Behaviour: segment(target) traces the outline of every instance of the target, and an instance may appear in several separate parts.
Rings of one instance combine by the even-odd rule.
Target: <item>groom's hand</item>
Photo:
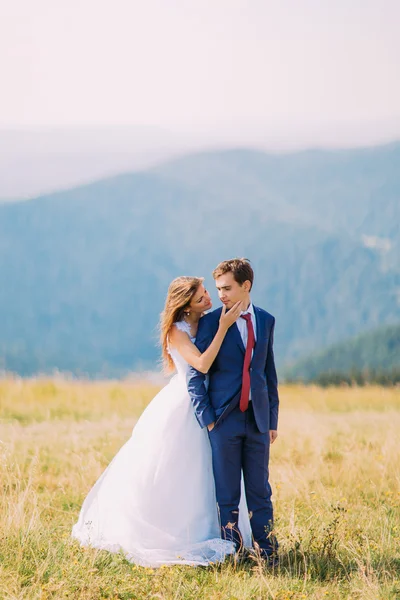
[[[269,430],[270,440],[271,445],[276,439],[278,435],[278,434],[277,430]]]
[[[208,431],[212,431],[213,427],[214,429],[215,423],[214,421],[213,423],[212,423],[207,426],[208,430]]]

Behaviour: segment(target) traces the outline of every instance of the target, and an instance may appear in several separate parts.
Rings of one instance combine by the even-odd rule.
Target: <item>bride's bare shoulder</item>
[[[191,332],[189,324],[183,321],[178,321],[173,324],[169,332],[168,337],[170,345],[173,347],[179,346],[179,344],[184,342],[188,336],[191,340],[192,338]]]
[[[172,328],[171,327],[171,332],[176,330],[185,332],[190,334],[190,326],[187,322],[183,321],[176,321],[175,323],[174,321]]]

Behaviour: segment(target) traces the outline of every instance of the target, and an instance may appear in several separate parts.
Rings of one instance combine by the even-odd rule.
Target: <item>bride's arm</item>
[[[232,324],[237,320],[241,312],[241,302],[238,302],[234,307],[227,312],[225,306],[223,307],[217,332],[208,348],[202,354],[192,342],[186,333],[180,330],[176,327],[173,327],[169,335],[170,345],[177,350],[187,363],[202,373],[207,373],[215,359],[219,351],[227,331]]]

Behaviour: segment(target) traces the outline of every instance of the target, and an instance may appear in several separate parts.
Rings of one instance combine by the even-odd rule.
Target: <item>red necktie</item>
[[[248,335],[243,368],[242,381],[242,387],[240,401],[240,410],[243,412],[247,410],[249,402],[250,388],[250,365],[252,356],[252,352],[255,344],[255,338],[251,315],[247,313],[240,317],[246,320],[247,330]]]

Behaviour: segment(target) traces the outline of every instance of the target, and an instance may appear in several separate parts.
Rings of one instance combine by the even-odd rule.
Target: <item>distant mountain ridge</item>
[[[28,198],[81,185],[128,171],[142,169],[191,150],[194,146],[189,140],[157,127],[143,126],[111,126],[107,127],[77,127],[46,129],[8,130],[0,129],[0,197],[15,197]]]
[[[323,374],[330,373],[350,373],[356,371],[364,371],[373,370],[386,372],[395,369],[400,369],[400,324],[384,326],[349,339],[328,348],[323,351],[297,361],[294,365],[285,369],[285,376],[291,379],[299,379],[310,381]]]
[[[120,376],[133,369],[156,366],[159,352],[157,345],[157,323],[170,279],[180,274],[206,275],[206,284],[213,290],[211,271],[220,260],[234,256],[249,256],[256,272],[253,300],[277,317],[275,344],[278,366],[373,327],[400,320],[400,253],[398,227],[400,220],[400,142],[372,149],[347,151],[312,151],[278,156],[250,150],[239,150],[194,154],[146,171],[122,175],[31,200],[0,205],[0,276],[7,284],[0,289],[0,308],[3,319],[0,334],[0,367],[26,374],[57,369],[95,376]]]

